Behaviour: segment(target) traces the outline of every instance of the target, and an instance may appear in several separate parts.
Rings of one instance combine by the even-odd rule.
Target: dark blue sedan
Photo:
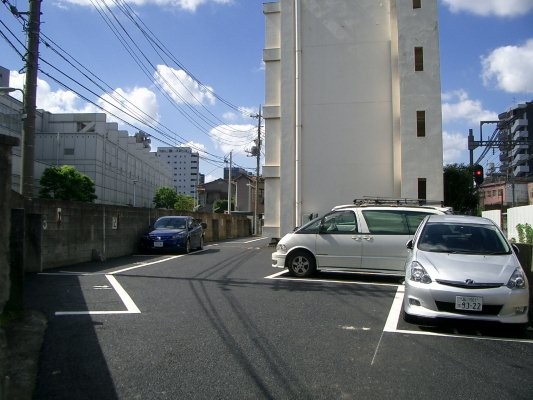
[[[178,251],[188,253],[194,249],[202,249],[204,244],[204,230],[206,227],[206,223],[200,223],[189,216],[166,216],[156,220],[149,232],[142,236],[140,244],[141,250]]]

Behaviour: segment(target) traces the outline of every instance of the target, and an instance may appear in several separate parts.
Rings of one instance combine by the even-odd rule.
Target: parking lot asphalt
[[[28,400],[32,399],[38,368],[40,350],[43,342],[47,321],[43,313],[33,310],[27,310],[14,316],[7,321],[3,327],[7,344],[6,359],[6,373],[7,377],[4,382],[4,399]]]
[[[313,278],[300,280],[309,283],[332,282],[362,285],[384,285],[398,288],[383,332],[397,333],[405,335],[428,335],[448,337],[458,337],[475,340],[486,340],[519,341],[533,344],[533,331],[531,324],[525,331],[513,332],[493,324],[450,323],[446,321],[437,321],[433,323],[413,325],[403,321],[401,314],[401,301],[403,297],[402,284],[402,279],[398,277],[387,277],[368,275],[337,273],[319,273]],[[7,398],[19,399],[23,400],[32,398],[38,367],[40,350],[44,337],[47,323],[45,315],[38,311],[26,310],[18,318],[14,318],[3,326],[8,346],[7,360],[8,364]],[[120,266],[132,260],[111,260],[105,263],[79,265],[78,271],[111,270],[120,271]],[[285,270],[272,270],[273,274],[264,277],[268,279],[294,281],[298,279],[289,276]]]

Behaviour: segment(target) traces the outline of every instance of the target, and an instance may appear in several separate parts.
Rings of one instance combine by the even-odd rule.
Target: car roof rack
[[[391,206],[405,206],[440,207],[444,207],[441,202],[435,201],[429,201],[426,199],[395,198],[381,197],[377,197],[365,196],[365,197],[353,200],[354,205],[359,206],[374,206],[378,205]]]

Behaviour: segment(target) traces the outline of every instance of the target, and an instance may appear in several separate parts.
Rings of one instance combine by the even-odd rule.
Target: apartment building
[[[276,239],[300,225],[305,216],[324,212],[339,204],[350,203],[353,199],[367,196],[422,199],[441,202],[443,197],[442,134],[440,64],[436,0],[357,0],[339,0],[332,2],[317,0],[283,0],[262,5],[266,23],[265,47],[263,53],[266,69],[264,117],[265,121],[265,161],[263,172],[265,183],[265,207],[264,234]]]
[[[533,102],[528,102],[519,104],[498,116],[499,121],[497,125],[497,138],[500,143],[500,174],[509,177],[525,179],[530,179],[533,175],[533,141],[529,134],[533,129]]]
[[[172,173],[172,186],[178,194],[187,195],[197,199],[197,187],[201,182],[199,170],[199,153],[193,151],[191,147],[182,146],[178,147],[158,147],[156,154],[159,159],[168,165]]]

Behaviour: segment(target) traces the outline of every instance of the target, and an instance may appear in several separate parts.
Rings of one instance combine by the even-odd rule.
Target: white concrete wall
[[[325,212],[337,204],[350,203],[355,197],[372,196],[403,197],[417,198],[418,178],[427,178],[428,199],[442,201],[442,154],[439,63],[436,18],[436,1],[424,1],[422,10],[413,11],[411,1],[338,0],[334,3],[317,0],[282,0],[278,3],[264,5],[266,28],[264,58],[266,65],[265,117],[266,125],[265,154],[265,236],[279,237],[293,229],[305,214]],[[414,76],[414,45],[426,46],[427,72]],[[427,137],[421,140],[416,139],[416,113],[423,105],[427,109]],[[295,28],[295,4],[298,11],[298,26]]]
[[[518,231],[516,228],[518,224],[528,224],[533,227],[533,208],[532,204],[527,206],[515,207],[507,209],[507,236],[509,239],[514,238],[518,242]]]

